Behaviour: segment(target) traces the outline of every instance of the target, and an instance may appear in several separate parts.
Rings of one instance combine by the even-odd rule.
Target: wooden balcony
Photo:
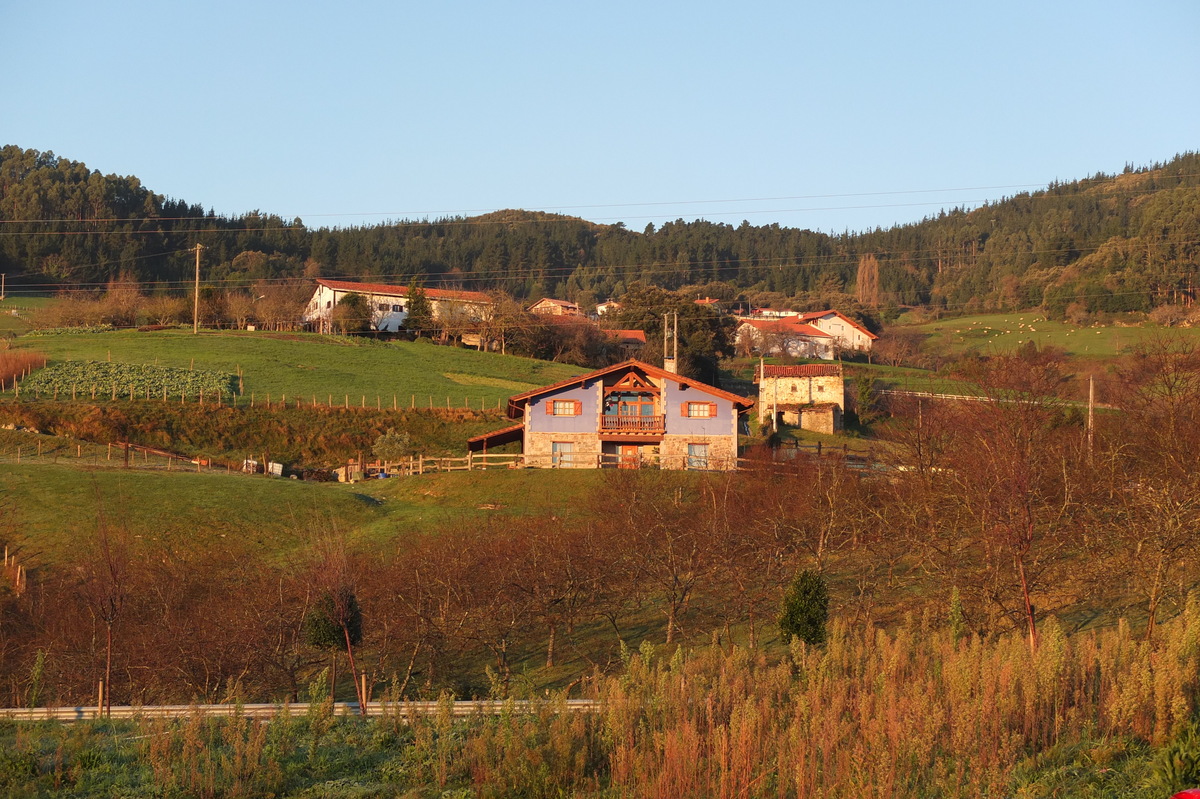
[[[600,433],[662,434],[665,430],[665,417],[660,415],[654,416],[638,415],[601,415]]]

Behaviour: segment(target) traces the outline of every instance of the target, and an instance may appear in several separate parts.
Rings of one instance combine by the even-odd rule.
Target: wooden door
[[[619,468],[628,469],[635,469],[639,467],[639,449],[637,445],[623,445],[618,445],[619,461]]]

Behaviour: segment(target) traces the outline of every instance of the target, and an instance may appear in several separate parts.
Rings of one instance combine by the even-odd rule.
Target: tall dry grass
[[[98,747],[76,736],[93,728],[0,728],[0,785],[23,795],[69,783],[77,790],[137,782],[150,795],[213,796],[314,795],[469,795],[477,797],[754,797],[919,799],[1070,795],[1043,791],[1038,763],[1073,750],[1089,752],[1070,769],[1103,769],[1127,756],[1150,762],[1141,741],[1161,744],[1188,726],[1195,710],[1200,677],[1200,601],[1193,597],[1182,615],[1162,626],[1153,642],[1135,639],[1125,626],[1068,636],[1049,622],[1037,653],[1031,654],[1023,635],[957,638],[951,632],[912,622],[891,633],[837,622],[822,650],[798,643],[782,658],[743,648],[662,649],[648,645],[629,655],[618,675],[593,678],[586,693],[603,701],[598,713],[567,713],[559,698],[547,699],[533,711],[457,720],[446,701],[437,712],[411,719],[402,716],[398,690],[392,692],[393,711],[377,719],[334,719],[327,700],[302,719],[262,722],[243,718],[140,722],[131,747]],[[1126,775],[1120,792],[1103,796],[1148,797],[1165,795],[1140,777],[1148,772],[1144,765]],[[54,768],[40,764],[38,753],[57,749]]]
[[[1051,621],[1035,655],[1020,635],[955,640],[950,633],[908,625],[893,634],[834,625],[825,650],[796,644],[786,662],[773,662],[760,652],[711,648],[663,660],[648,649],[630,659],[626,672],[603,683],[603,720],[612,786],[628,796],[960,797],[1004,795],[1019,760],[1060,743],[1090,735],[1131,736],[1160,744],[1187,722],[1194,710],[1200,673],[1200,605],[1194,597],[1165,634],[1151,644],[1135,638],[1124,625],[1106,631],[1067,636]]]
[[[12,388],[15,382],[37,369],[45,368],[46,362],[46,356],[40,353],[21,350],[0,350],[0,390],[6,390]]]

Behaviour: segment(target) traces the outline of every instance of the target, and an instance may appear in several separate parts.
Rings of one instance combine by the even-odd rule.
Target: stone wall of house
[[[841,412],[837,406],[831,404],[820,407],[800,408],[800,427],[805,430],[832,435],[841,428]]]
[[[566,462],[559,464],[563,468],[597,468],[601,449],[601,443],[596,433],[540,432],[527,432],[524,444],[526,465],[544,468],[552,467],[553,442],[571,442],[574,446],[570,465]]]
[[[662,468],[671,469],[687,469],[688,444],[708,444],[708,469],[719,470],[731,470],[736,469],[737,450],[736,437],[727,435],[721,436],[676,436],[668,435],[663,437],[660,447],[660,453]]]
[[[831,376],[799,377],[767,377],[760,380],[758,401],[760,412],[769,414],[770,410],[775,404],[800,405],[814,403],[833,403],[844,410],[845,404],[844,382],[842,376]]]

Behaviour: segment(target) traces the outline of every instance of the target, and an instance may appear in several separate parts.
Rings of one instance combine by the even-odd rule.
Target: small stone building
[[[835,363],[786,366],[763,365],[756,378],[759,388],[759,423],[767,422],[774,413],[782,423],[817,432],[832,433],[842,428],[842,417],[845,406],[845,389],[842,364]]]

